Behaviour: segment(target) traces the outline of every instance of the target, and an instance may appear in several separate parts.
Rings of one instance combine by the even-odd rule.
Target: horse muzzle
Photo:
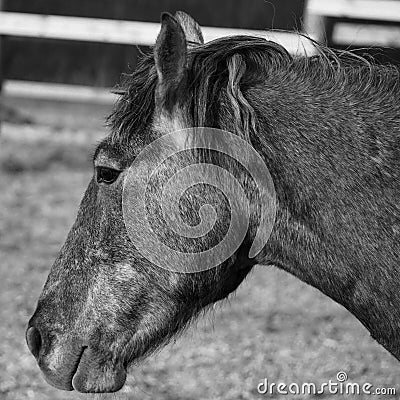
[[[36,359],[41,370],[47,382],[58,389],[70,391],[74,390],[85,393],[103,393],[116,392],[122,388],[126,380],[126,369],[123,363],[113,363],[109,357],[105,357],[106,351],[102,352],[96,345],[96,349],[81,340],[74,338],[70,335],[47,335],[39,330],[35,325],[30,324],[26,332],[26,340],[29,349]]]

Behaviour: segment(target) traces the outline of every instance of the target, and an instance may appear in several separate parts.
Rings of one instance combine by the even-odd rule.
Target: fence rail
[[[27,99],[48,100],[74,102],[100,104],[113,104],[116,100],[118,96],[112,93],[112,88],[102,88],[80,85],[74,85],[54,83],[37,82],[14,80],[6,80],[3,84],[2,92],[7,97],[15,97]]]
[[[32,14],[6,12],[2,11],[0,15],[0,35],[31,37],[109,43],[137,45],[153,45],[160,29],[160,23],[132,21],[125,21],[105,19]],[[291,53],[298,53],[308,49],[312,52],[312,48],[308,40],[294,33],[288,32],[271,31],[229,28],[209,27],[202,27],[203,35],[207,42],[223,36],[242,35],[249,35],[262,37],[273,40],[281,44]]]
[[[391,22],[396,21],[400,21],[400,2],[397,0],[340,0],[308,0],[307,7],[307,13],[321,15],[326,17],[345,18],[384,21]]]

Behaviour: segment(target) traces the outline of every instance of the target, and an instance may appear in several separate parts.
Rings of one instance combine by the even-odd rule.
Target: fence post
[[[306,1],[303,29],[306,33],[318,42],[322,44],[331,45],[332,43],[332,37],[335,18],[328,17],[323,15],[316,14],[308,8],[308,3],[311,0]]]

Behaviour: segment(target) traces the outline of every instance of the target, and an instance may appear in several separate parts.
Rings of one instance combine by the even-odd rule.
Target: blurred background
[[[296,32],[301,31],[335,48],[356,49],[362,54],[368,54],[380,63],[400,63],[400,0],[218,0],[44,0],[0,0],[0,115],[1,120],[0,151],[0,399],[70,399],[87,397],[59,391],[45,383],[25,344],[24,331],[51,266],[75,217],[80,200],[92,173],[90,157],[97,142],[106,135],[105,119],[111,111],[115,98],[110,92],[122,73],[133,70],[142,51],[149,51],[159,28],[158,21],[162,11],[186,10],[205,28],[206,39],[236,32],[264,35],[264,30],[273,28],[288,31],[274,33],[273,38],[286,46],[290,52],[298,54],[303,48]],[[109,398],[174,400],[187,399],[246,399],[263,398],[257,391],[257,384],[265,378],[277,382],[324,382],[335,378],[337,371],[345,370],[353,382],[370,382],[377,386],[397,387],[400,394],[398,362],[370,338],[368,333],[352,315],[314,289],[278,270],[259,266],[229,301],[225,301],[174,344],[132,371],[124,391]],[[398,398],[387,395],[380,398]]]
[[[28,2],[24,0],[3,0],[3,9],[8,11],[45,14],[151,22],[159,22],[161,12],[166,11],[173,13],[177,10],[188,10],[201,25],[207,26],[261,29],[274,26],[283,29],[300,29],[304,5],[304,1],[281,0],[268,3],[261,0],[230,0],[210,1],[182,0],[159,1],[139,0],[39,0]],[[128,65],[134,67],[140,52],[135,46],[135,37],[132,37],[132,45],[122,45],[65,41],[54,41],[11,37],[4,40],[4,73],[6,79],[18,79],[101,86],[113,86],[118,80],[121,71],[125,71]]]

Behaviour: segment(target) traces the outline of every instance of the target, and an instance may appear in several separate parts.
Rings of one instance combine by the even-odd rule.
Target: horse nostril
[[[31,352],[34,356],[36,358],[38,357],[39,353],[42,343],[42,341],[40,333],[38,329],[34,327],[29,327],[26,332],[26,339],[28,347]]]

